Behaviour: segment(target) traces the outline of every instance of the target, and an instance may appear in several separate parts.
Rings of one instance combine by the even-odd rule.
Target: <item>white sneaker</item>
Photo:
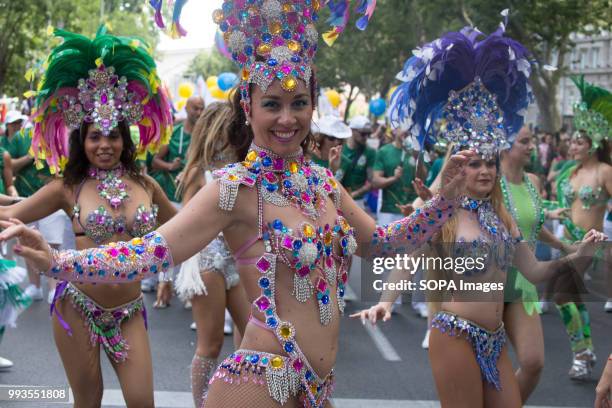
[[[13,362],[5,358],[0,357],[0,370],[4,370],[13,367]]]
[[[191,301],[187,300],[184,304],[184,309],[186,310],[190,310],[192,309],[192,305]]]
[[[413,305],[413,308],[417,315],[421,317],[426,319],[428,316],[428,311],[427,304],[423,302],[418,302]]]
[[[31,284],[25,288],[24,293],[29,296],[32,300],[37,301],[39,301],[43,299],[43,293],[42,288],[38,287],[38,289],[35,285]]]
[[[190,326],[190,329],[195,331],[196,329],[197,331],[196,325],[195,321],[194,323],[193,321]]]
[[[429,347],[429,341],[430,333],[430,329],[427,329],[426,333],[421,345],[422,348],[427,350]]]
[[[231,335],[233,332],[233,322],[229,313],[226,308],[225,313],[224,330],[224,334],[227,335]]]
[[[612,298],[609,298],[605,304],[604,307],[604,311],[610,313],[612,313]]]
[[[550,310],[550,302],[546,301],[540,301],[539,303],[542,315],[543,314],[548,313]]]
[[[53,303],[53,301],[55,294],[55,289],[51,290],[49,290],[47,298],[48,303],[51,304]]]

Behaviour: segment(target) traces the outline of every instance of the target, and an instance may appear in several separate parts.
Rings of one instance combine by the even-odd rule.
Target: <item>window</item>
[[[600,53],[600,49],[599,47],[595,47],[591,49],[591,56],[590,67],[595,68],[599,67],[600,66],[599,57]]]

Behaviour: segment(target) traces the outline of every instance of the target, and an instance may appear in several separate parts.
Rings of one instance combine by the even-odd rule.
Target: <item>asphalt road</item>
[[[337,407],[437,407],[436,394],[426,352],[420,346],[427,322],[416,316],[406,304],[393,319],[376,330],[367,329],[358,321],[343,318],[336,371],[337,382],[334,400]],[[156,404],[161,407],[189,407],[191,402],[189,387],[189,365],[194,351],[195,333],[190,330],[191,312],[180,308],[176,300],[170,308],[163,310],[152,309],[153,294],[145,294],[149,314],[149,329],[153,355]],[[0,348],[0,355],[14,361],[15,365],[10,371],[0,372],[0,384],[27,385],[66,386],[67,382],[53,342],[47,302],[41,301],[36,303],[20,317],[17,328],[7,332]],[[603,363],[597,363],[592,381],[577,383],[569,380],[566,374],[571,361],[568,341],[558,315],[555,311],[542,316],[545,336],[546,362],[541,381],[529,402],[529,406],[548,407],[593,407],[595,381],[601,374]],[[603,302],[590,304],[594,340],[597,352],[603,362],[612,351],[612,314],[603,313]],[[117,380],[108,362],[104,359],[103,367],[105,390],[104,407],[123,406]],[[65,407],[70,405],[0,401],[0,407]],[[222,355],[230,354],[232,347],[231,337],[227,335]],[[354,301],[348,304],[348,312],[361,308],[364,304]]]

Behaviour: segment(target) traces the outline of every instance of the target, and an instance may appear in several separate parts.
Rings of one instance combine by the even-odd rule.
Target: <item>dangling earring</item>
[[[245,120],[245,125],[248,127],[250,124],[249,120],[247,120],[249,119]]]

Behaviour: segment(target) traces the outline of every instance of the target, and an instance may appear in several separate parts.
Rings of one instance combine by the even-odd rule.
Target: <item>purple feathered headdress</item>
[[[520,43],[505,36],[506,21],[493,33],[479,40],[484,35],[475,28],[467,27],[458,32],[451,32],[432,42],[414,50],[412,57],[407,60],[397,78],[403,82],[392,95],[391,101],[390,118],[393,125],[408,128],[422,150],[425,145],[434,145],[438,137],[461,146],[467,146],[486,156],[493,152],[509,147],[523,124],[527,106],[533,99],[528,80],[531,69],[528,50]],[[507,17],[507,10],[501,13]]]

